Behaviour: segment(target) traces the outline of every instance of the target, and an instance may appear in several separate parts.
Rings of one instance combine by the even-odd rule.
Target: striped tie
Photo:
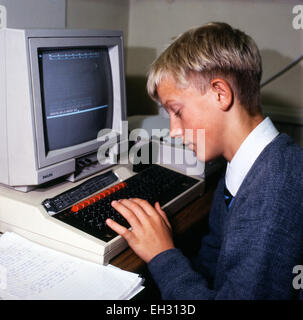
[[[229,191],[225,185],[224,187],[224,199],[228,210],[229,210],[234,200],[234,198]]]

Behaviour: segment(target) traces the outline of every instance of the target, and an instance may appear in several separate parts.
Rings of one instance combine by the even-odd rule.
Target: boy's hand
[[[134,199],[125,199],[118,201],[113,201],[112,206],[127,220],[131,227],[131,231],[110,219],[106,220],[107,225],[125,239],[136,254],[147,263],[156,255],[168,249],[174,248],[172,236],[171,226],[164,211],[160,207],[158,201],[155,205],[155,208],[149,204],[146,200],[136,198]]]

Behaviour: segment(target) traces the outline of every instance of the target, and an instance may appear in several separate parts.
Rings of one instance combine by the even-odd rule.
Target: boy
[[[111,205],[126,218],[132,227],[131,231],[108,219],[107,224],[126,239],[129,245],[148,265],[150,271],[159,288],[164,299],[294,299],[299,297],[299,291],[294,289],[292,282],[294,277],[293,268],[303,263],[303,152],[286,134],[279,134],[269,118],[264,119],[260,106],[260,82],[262,73],[261,58],[256,44],[249,36],[225,23],[210,23],[199,28],[190,30],[176,39],[151,66],[147,85],[150,96],[161,103],[170,115],[170,133],[172,137],[182,136],[184,144],[195,151],[198,159],[208,161],[223,154],[228,163],[225,176],[219,181],[214,197],[209,219],[209,232],[202,240],[199,254],[194,261],[190,261],[173,245],[170,223],[157,202],[154,207],[141,199],[124,199]],[[199,151],[197,135],[198,129],[205,129],[205,160]],[[193,139],[189,139],[184,133],[186,129],[193,129]]]

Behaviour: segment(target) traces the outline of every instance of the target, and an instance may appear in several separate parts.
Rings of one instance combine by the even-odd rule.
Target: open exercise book
[[[77,258],[42,246],[26,239],[12,232],[6,232],[0,238],[0,299],[45,300],[119,300],[130,299],[144,288],[142,285],[143,279],[137,274],[125,271],[110,265],[104,266]]]

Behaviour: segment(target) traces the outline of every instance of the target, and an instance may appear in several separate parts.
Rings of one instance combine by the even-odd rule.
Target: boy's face
[[[157,89],[158,95],[162,104],[170,116],[170,134],[172,138],[177,137],[182,137],[183,143],[195,152],[197,157],[201,161],[208,161],[214,159],[222,154],[222,136],[223,122],[222,113],[217,106],[216,96],[210,88],[206,93],[202,95],[201,91],[192,85],[186,88],[179,88],[172,77],[167,77],[162,80]],[[198,129],[205,129],[205,150],[204,147],[204,139],[201,140]],[[190,134],[185,134],[185,132],[193,132]]]

